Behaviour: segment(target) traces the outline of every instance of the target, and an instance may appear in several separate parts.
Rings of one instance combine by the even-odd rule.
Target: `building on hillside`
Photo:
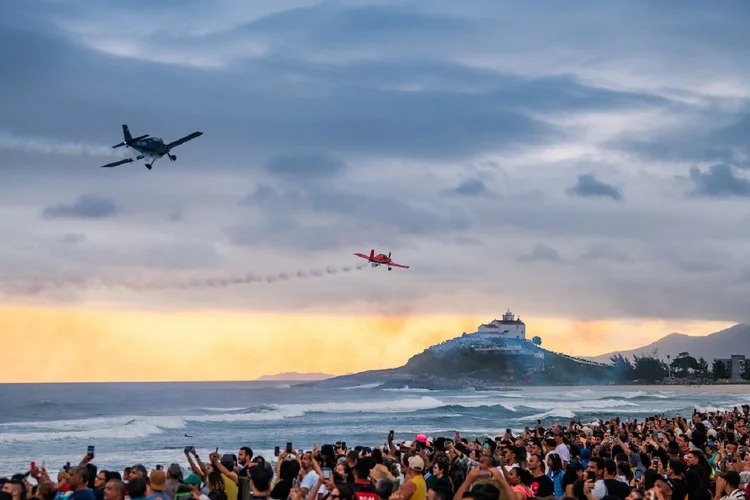
[[[745,355],[731,355],[731,357],[726,359],[719,359],[725,366],[730,379],[735,380],[741,379],[745,363],[748,361]]]
[[[489,336],[507,339],[526,340],[525,322],[521,321],[520,317],[516,318],[512,312],[509,310],[502,316],[502,320],[493,319],[492,321],[486,324],[481,324],[478,329],[474,334],[482,336]]]
[[[461,336],[441,343],[431,348],[434,352],[445,353],[457,348],[471,348],[478,352],[500,352],[516,356],[529,356],[542,360],[544,359],[544,352],[531,341],[526,338],[525,324],[509,310],[499,320],[495,319],[488,323],[480,324],[476,332],[468,333],[464,332]]]

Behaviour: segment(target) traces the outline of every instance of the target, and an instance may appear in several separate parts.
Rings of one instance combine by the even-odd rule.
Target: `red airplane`
[[[410,267],[408,266],[395,263],[391,260],[391,252],[387,255],[381,254],[375,255],[374,249],[370,252],[369,256],[361,253],[354,253],[354,255],[367,260],[371,263],[372,267],[377,267],[381,265],[387,265],[390,272],[392,267],[396,267],[408,269]]]

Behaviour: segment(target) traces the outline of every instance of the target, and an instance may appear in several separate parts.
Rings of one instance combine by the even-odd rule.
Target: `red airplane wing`
[[[354,253],[354,255],[359,257],[362,258],[369,260],[370,257],[367,255],[360,253]]]
[[[403,265],[391,262],[391,263],[387,265],[394,267],[404,268],[406,269],[410,267],[406,265]]]

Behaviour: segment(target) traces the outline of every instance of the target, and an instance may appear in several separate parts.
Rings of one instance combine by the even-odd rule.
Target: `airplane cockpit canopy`
[[[151,137],[151,139],[152,139],[159,142],[163,142],[162,138],[158,137]]]

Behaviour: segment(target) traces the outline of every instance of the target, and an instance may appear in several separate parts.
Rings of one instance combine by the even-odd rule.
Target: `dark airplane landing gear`
[[[393,269],[390,267],[388,267],[388,271],[391,271]]]
[[[146,163],[145,165],[147,169],[151,170],[152,168],[152,164]]]
[[[176,155],[169,155],[170,160],[172,161],[176,161],[177,158]]]

